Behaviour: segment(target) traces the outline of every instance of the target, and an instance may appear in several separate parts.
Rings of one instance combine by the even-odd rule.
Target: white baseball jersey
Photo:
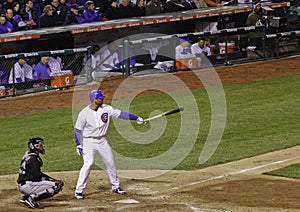
[[[183,47],[181,45],[177,45],[179,46],[176,46],[175,51],[175,55],[176,59],[181,57],[183,51]]]
[[[181,45],[177,45],[179,46],[176,46],[175,51],[175,57],[176,59],[190,57],[194,57],[196,56],[191,53],[191,49],[188,45],[188,47],[182,47]]]
[[[110,50],[106,49],[102,54],[101,56],[101,60],[103,63],[101,66],[101,70],[111,70],[114,66],[115,68],[115,65],[119,63],[118,55],[117,52],[111,53]]]
[[[16,62],[14,65],[15,77],[14,75],[14,81],[13,79],[13,67],[11,70],[9,79],[9,83],[17,82],[16,80],[17,78],[21,78],[22,82],[25,82],[25,78],[31,79],[34,77],[32,76],[33,68],[31,66],[26,63],[22,66],[21,66],[19,62]]]
[[[191,48],[192,54],[196,55],[197,54],[207,53],[207,56],[210,56],[211,54],[210,48],[206,46],[205,46],[202,48],[199,47],[198,43],[193,43],[195,44],[192,44]]]
[[[98,137],[105,136],[107,132],[108,126],[109,126],[110,116],[118,118],[121,114],[121,110],[113,108],[112,106],[104,104],[101,105],[96,111],[90,108],[90,105],[85,107],[79,114],[75,125],[75,128],[82,131],[83,138],[84,137]]]
[[[49,60],[48,65],[49,65],[52,72],[60,72],[62,69],[63,68],[62,59],[59,57],[53,58],[55,57],[50,57]]]
[[[87,179],[90,173],[91,167],[94,162],[94,155],[97,151],[104,163],[106,167],[110,182],[112,185],[112,189],[115,189],[119,187],[119,180],[114,162],[113,154],[111,148],[106,139],[105,136],[109,126],[110,116],[118,118],[121,114],[121,110],[115,109],[109,105],[103,104],[96,111],[90,108],[90,105],[85,107],[79,114],[75,126],[75,128],[82,131],[83,137],[83,158],[84,164],[81,169],[77,183],[75,192],[82,193],[87,183]]]
[[[101,62],[101,55],[100,57],[99,53],[95,53],[97,54],[92,54],[91,57],[91,68],[94,70],[92,71],[97,71],[99,70],[100,72],[99,67],[99,66]],[[86,65],[88,61],[87,62],[87,57],[84,57],[82,63],[83,67],[84,66]]]

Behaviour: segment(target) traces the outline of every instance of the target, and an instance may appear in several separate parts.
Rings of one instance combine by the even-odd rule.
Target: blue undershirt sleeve
[[[81,145],[80,141],[81,139],[81,130],[75,128],[74,134],[75,142],[76,142],[76,146]]]
[[[127,113],[129,112],[121,111],[121,113],[119,117],[120,118],[127,120],[137,120],[138,118],[139,117],[133,114]]]

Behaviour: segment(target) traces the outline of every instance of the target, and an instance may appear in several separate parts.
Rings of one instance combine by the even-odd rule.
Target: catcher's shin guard
[[[62,189],[62,185],[56,185],[51,188],[47,189],[44,191],[38,193],[33,196],[35,196],[35,200],[38,201],[48,198],[49,198],[59,193]]]

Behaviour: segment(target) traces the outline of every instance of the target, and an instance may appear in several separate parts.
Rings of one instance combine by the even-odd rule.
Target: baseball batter
[[[78,199],[83,199],[83,191],[86,186],[88,177],[92,166],[94,162],[94,154],[97,152],[105,164],[110,182],[112,186],[112,192],[120,194],[124,194],[125,192],[120,186],[118,177],[111,148],[105,136],[107,132],[111,115],[112,117],[121,118],[127,120],[136,120],[139,125],[145,123],[144,119],[133,114],[116,109],[109,105],[103,104],[105,97],[100,90],[94,90],[90,92],[89,96],[91,104],[87,106],[79,113],[75,126],[74,135],[77,148],[76,148],[78,155],[83,156],[83,161],[84,163],[81,169],[77,183],[75,193],[75,197]],[[80,144],[82,139],[82,145]]]

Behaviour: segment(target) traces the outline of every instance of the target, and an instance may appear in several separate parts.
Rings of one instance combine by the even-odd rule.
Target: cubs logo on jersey
[[[108,119],[108,113],[103,113],[101,116],[101,118],[102,122],[107,123]]]

